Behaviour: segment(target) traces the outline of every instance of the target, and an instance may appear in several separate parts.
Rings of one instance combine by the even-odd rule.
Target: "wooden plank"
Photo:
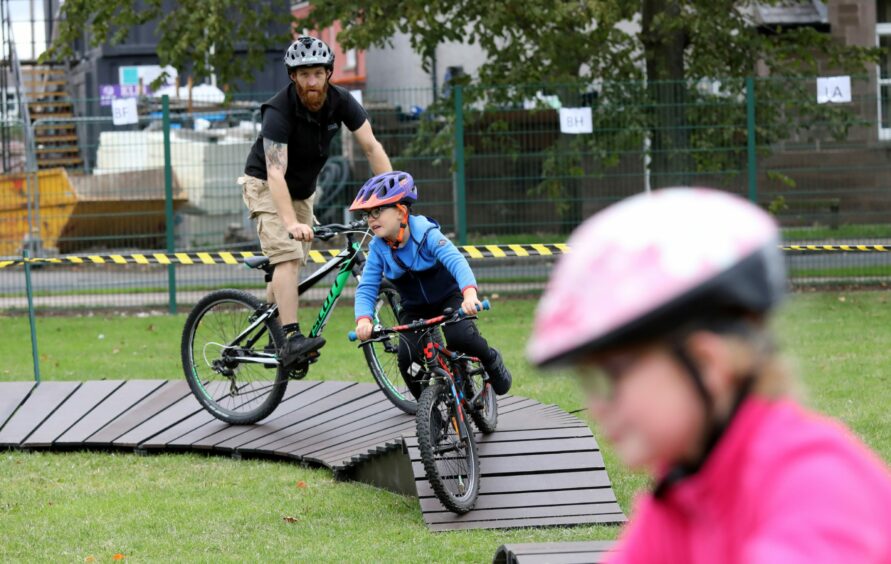
[[[157,449],[169,447],[175,448],[175,445],[168,444],[172,441],[187,434],[198,433],[208,425],[214,422],[222,423],[209,412],[204,409],[183,420],[175,424],[157,435],[153,436],[139,444],[139,448],[148,449]]]
[[[620,507],[614,502],[607,503],[563,505],[556,506],[522,507],[503,509],[475,510],[463,515],[457,515],[448,511],[423,513],[424,521],[429,524],[450,522],[457,523],[464,523],[476,521],[486,521],[508,519],[527,519],[535,517],[547,518],[554,517],[565,517],[622,514]]]
[[[280,414],[251,426],[234,426],[220,431],[201,440],[201,444],[206,448],[211,448],[223,450],[233,450],[236,445],[245,443],[278,430],[284,425],[283,421],[293,421],[293,417],[301,418],[302,414],[313,409],[313,405],[327,397],[355,384],[346,382],[323,382],[306,392],[294,397],[285,407],[284,402],[276,412]],[[233,442],[233,438],[238,440]],[[222,446],[225,442],[226,446]]]
[[[138,446],[143,449],[172,447],[170,448],[177,448],[173,445],[168,445],[168,442],[187,434],[196,432],[202,427],[215,421],[222,424],[222,422],[211,413],[202,407],[201,409],[190,416],[178,422],[159,433],[141,442]],[[225,393],[228,388],[228,382],[212,382],[204,386],[211,391],[211,394],[216,398]],[[181,401],[185,401],[184,397]]]
[[[113,444],[114,440],[175,403],[191,393],[188,383],[184,380],[174,380],[169,382],[130,408],[127,412],[122,414],[99,431],[88,437],[85,443],[92,444]]]
[[[489,529],[500,529],[532,527],[577,525],[599,523],[606,523],[610,524],[623,523],[627,520],[622,514],[602,514],[598,515],[584,515],[553,517],[542,517],[492,520],[464,522],[458,522],[428,523],[428,527],[431,531],[438,532],[454,530]]]
[[[53,442],[56,446],[82,444],[89,436],[95,433],[132,406],[165,384],[167,381],[155,380],[129,380],[94,408],[91,412],[81,419],[62,435]]]
[[[247,451],[264,450],[259,445],[274,441],[291,434],[305,426],[311,426],[316,419],[345,404],[351,403],[374,392],[364,387],[356,386],[348,386],[299,410],[293,412],[269,425],[261,432],[249,433],[226,442],[215,445],[219,448],[234,448],[240,451]]]
[[[474,511],[481,510],[545,506],[608,503],[617,501],[614,493],[610,487],[576,490],[569,490],[526,492],[507,494],[480,494]],[[425,513],[440,511],[447,511],[436,497],[420,499],[421,510]]]
[[[615,541],[590,541],[586,542],[523,543],[511,544],[499,547],[493,560],[493,564],[520,564],[545,562],[557,564],[572,564],[591,563],[598,564],[606,560],[610,552],[616,545]]]
[[[35,382],[5,382],[0,384],[0,429],[26,398],[34,387]]]
[[[203,407],[191,392],[167,408],[114,440],[113,445],[121,447],[134,447],[180,422],[196,413],[205,411]],[[216,382],[217,388],[221,387],[222,382]]]
[[[576,541],[533,543],[514,543],[507,545],[503,545],[499,550],[504,549],[508,552],[514,555],[557,554],[587,552],[606,552],[613,549],[616,545],[615,541],[606,540],[608,541]]]
[[[611,484],[606,471],[599,471],[581,470],[583,471],[493,476],[482,476],[480,480],[480,494],[486,494],[569,490],[584,488],[591,488],[610,487]],[[421,498],[435,495],[425,475],[416,480],[417,495]]]
[[[570,452],[595,452],[599,451],[596,444],[588,438],[569,438],[562,439],[510,442],[485,442],[477,444],[477,452],[480,457],[493,456],[511,456],[550,453],[554,454]],[[418,456],[417,460],[420,460],[420,451],[417,451]]]
[[[330,449],[321,450],[303,456],[308,460],[317,460],[333,466],[345,466],[353,457],[367,453],[373,449],[375,444],[387,442],[393,440],[399,440],[401,445],[402,435],[409,427],[408,423],[394,428],[383,430],[342,444]]]
[[[382,409],[366,413],[362,410],[349,420],[345,419],[342,426],[327,432],[321,432],[309,436],[298,438],[283,445],[275,447],[273,452],[280,454],[288,454],[296,451],[310,453],[333,443],[332,438],[342,441],[356,435],[357,431],[368,431],[371,426],[381,421],[395,422],[397,418],[411,421],[412,417],[404,414],[392,405],[387,405]]]
[[[366,444],[367,440],[372,440],[378,437],[392,437],[391,431],[399,429],[400,434],[409,429],[413,430],[415,425],[414,421],[401,418],[401,424],[394,418],[384,418],[380,422],[363,427],[341,436],[339,441],[332,443],[324,443],[315,445],[311,448],[302,449],[305,456],[309,456],[325,458],[354,450],[354,445]]]
[[[315,455],[319,460],[323,460],[330,466],[338,466],[336,467],[348,466],[355,462],[353,459],[358,457],[367,456],[374,453],[378,447],[389,448],[390,445],[398,443],[401,449],[403,430],[397,428],[387,432],[382,432],[375,436],[369,437],[362,441],[353,442],[346,449],[335,452],[322,453]]]
[[[102,381],[86,381],[22,444],[27,447],[43,447],[50,446],[54,441],[86,415],[96,406],[125,383],[119,380],[104,380]]]
[[[530,440],[573,438],[585,438],[594,439],[591,431],[586,427],[579,427],[524,430],[526,429],[510,429],[504,430],[499,427],[496,432],[488,435],[484,435],[476,432],[475,436],[478,446],[484,443],[503,442],[520,442]],[[416,436],[406,436],[406,445],[415,447],[418,445]]]
[[[565,453],[558,456],[547,454],[520,456],[481,457],[480,468],[482,475],[505,474],[514,474],[526,472],[550,472],[562,470],[583,469],[600,470],[604,469],[603,459],[599,452],[583,452],[579,453]],[[420,461],[412,461],[416,476],[425,476],[424,469]]]
[[[265,451],[274,453],[277,449],[286,445],[296,443],[306,437],[318,437],[330,430],[341,430],[345,424],[386,409],[381,405],[382,394],[376,393],[370,393],[364,397],[326,412],[315,419],[311,424],[303,425],[272,441],[258,441],[245,445],[245,448],[256,448],[261,447]]]
[[[202,449],[207,449],[212,446],[209,438],[231,427],[234,429],[233,433],[246,431],[252,426],[232,426],[214,417],[210,422],[171,439],[167,439],[167,446],[177,448],[192,447]],[[289,412],[294,406],[298,406],[299,402],[295,398],[319,386],[322,382],[314,381],[294,381],[289,382],[281,403],[270,417]]]
[[[31,393],[25,401],[6,423],[0,433],[0,444],[17,445],[21,443],[51,415],[60,404],[79,387],[80,382],[44,382],[34,388]]]

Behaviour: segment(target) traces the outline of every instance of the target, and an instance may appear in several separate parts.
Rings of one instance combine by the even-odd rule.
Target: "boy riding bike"
[[[396,287],[400,295],[402,307],[398,318],[401,323],[440,315],[445,308],[461,309],[469,315],[475,315],[481,306],[477,293],[476,280],[465,258],[440,230],[437,223],[423,216],[410,214],[411,205],[417,200],[417,189],[410,173],[396,171],[375,176],[365,183],[350,207],[350,211],[364,211],[370,228],[375,236],[370,243],[368,257],[355,296],[356,334],[363,342],[372,335],[374,309],[382,279],[386,278]],[[491,348],[470,318],[444,327],[443,332],[450,348],[479,358],[489,377],[493,389],[498,396],[507,393],[511,385],[511,376],[497,350]],[[422,363],[423,356],[418,346],[418,336],[406,333],[399,346],[399,368],[412,394],[417,398],[421,395],[421,384],[412,377]]]

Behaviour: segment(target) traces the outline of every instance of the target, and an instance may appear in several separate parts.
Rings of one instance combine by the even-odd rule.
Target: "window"
[[[355,48],[346,51],[345,56],[345,63],[344,70],[348,70],[355,69],[357,65],[357,53]]]
[[[876,45],[884,50],[877,70],[878,134],[880,140],[891,140],[891,0],[877,0],[877,6]]]

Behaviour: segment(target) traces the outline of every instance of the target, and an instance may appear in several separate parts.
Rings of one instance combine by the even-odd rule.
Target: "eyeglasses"
[[[396,207],[388,205],[389,206],[382,206],[368,210],[368,211],[363,213],[363,219],[368,220],[369,218],[374,219],[378,219],[381,215],[385,209]]]
[[[589,364],[578,368],[576,372],[580,384],[584,392],[588,395],[604,401],[613,401],[616,397],[617,389],[620,381],[634,366],[642,357],[638,354],[630,353],[612,357],[596,364]]]

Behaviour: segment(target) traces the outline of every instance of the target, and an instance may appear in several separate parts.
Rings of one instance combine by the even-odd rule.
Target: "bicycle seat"
[[[254,257],[244,258],[244,263],[248,268],[255,269],[263,269],[267,266],[269,262],[269,258],[265,256],[258,256]]]

